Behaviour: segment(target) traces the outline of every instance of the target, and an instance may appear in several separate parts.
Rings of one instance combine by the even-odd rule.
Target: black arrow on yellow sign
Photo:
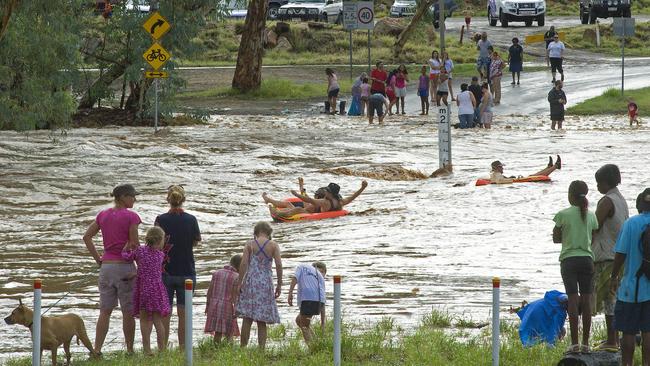
[[[165,22],[164,20],[160,19],[158,19],[150,28],[150,33],[153,34],[155,33],[155,29],[160,26],[162,26]]]

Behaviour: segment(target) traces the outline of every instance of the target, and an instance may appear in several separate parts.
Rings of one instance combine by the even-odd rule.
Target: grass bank
[[[621,95],[620,89],[610,89],[606,91],[600,96],[589,99],[575,105],[567,109],[567,114],[578,115],[601,115],[605,114],[618,115],[627,115],[627,103],[626,98],[632,97],[639,108],[640,115],[642,116],[650,111],[650,87],[640,89],[626,90],[624,99]]]
[[[609,25],[600,25],[601,46],[597,47],[595,40],[595,25],[586,25],[570,28],[563,29],[567,34],[566,43],[570,48],[579,49],[621,57],[621,44],[620,39],[615,36],[613,32],[612,25]],[[636,23],[635,36],[626,40],[625,50],[626,56],[650,56],[650,48],[648,45],[650,41],[650,22]]]
[[[462,326],[477,326],[476,322],[463,320],[444,312],[434,310],[422,319],[418,327],[411,331],[405,331],[390,318],[386,318],[364,330],[360,330],[360,324],[345,322],[342,328],[342,364],[347,365],[454,365],[471,366],[491,364],[491,348],[489,326],[478,329],[467,329]],[[283,325],[272,327],[269,335],[274,345],[261,353],[256,348],[241,349],[235,345],[214,346],[206,337],[194,350],[194,365],[235,365],[239,366],[280,365],[292,366],[299,365],[331,365],[333,357],[332,350],[333,324],[329,321],[324,334],[317,330],[317,338],[309,349],[305,347],[297,330]],[[529,348],[522,347],[517,334],[518,324],[502,323],[502,333],[500,358],[503,365],[555,365],[562,357],[568,341],[562,341],[554,348],[541,345]],[[152,357],[146,357],[141,354],[130,356],[120,353],[107,354],[102,361],[81,361],[74,364],[88,366],[102,366],[179,365],[183,364],[184,355],[174,349]],[[7,366],[21,366],[31,364],[29,359],[10,360]],[[596,326],[593,339],[602,339],[604,333],[601,327]]]

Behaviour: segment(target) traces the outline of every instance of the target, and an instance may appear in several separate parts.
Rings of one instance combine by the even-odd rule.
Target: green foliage
[[[65,127],[75,107],[74,101],[69,92],[69,88],[73,80],[78,77],[77,66],[80,57],[76,48],[80,41],[80,28],[78,23],[70,20],[85,15],[81,0],[53,0],[48,2],[32,1],[21,1],[10,19],[7,32],[0,42],[0,129],[32,130],[36,128]]]
[[[600,25],[601,45],[599,48],[592,39],[583,36],[585,31],[589,32],[594,29],[594,25],[587,25],[564,29],[567,33],[566,43],[568,47],[573,48],[582,49],[594,52],[605,53],[614,56],[620,56],[621,52],[621,40],[613,34],[612,24],[607,25]],[[650,40],[650,22],[636,23],[635,36],[626,40],[625,50],[626,56],[650,56],[650,48],[647,47]]]
[[[588,99],[573,106],[567,109],[567,113],[574,115],[602,115],[606,114],[622,116],[627,114],[627,98],[632,98],[638,106],[641,117],[650,110],[650,87],[645,87],[647,88],[628,90],[625,91],[625,99],[621,94],[620,89],[616,88],[609,89],[600,96]],[[627,115],[625,119],[627,122]]]

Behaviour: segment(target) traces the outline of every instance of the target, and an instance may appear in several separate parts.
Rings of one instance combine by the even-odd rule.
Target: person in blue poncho
[[[526,347],[534,345],[544,341],[550,345],[555,345],[556,340],[561,339],[566,333],[564,326],[567,315],[568,298],[567,295],[556,290],[545,292],[544,298],[528,303],[523,303],[521,309],[512,309],[518,315],[521,320],[521,324],[519,328],[519,333],[522,344]]]

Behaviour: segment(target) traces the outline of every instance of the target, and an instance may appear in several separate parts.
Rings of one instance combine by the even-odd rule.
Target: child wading
[[[163,318],[169,315],[171,310],[166,289],[162,280],[162,266],[165,255],[162,250],[164,245],[165,233],[160,227],[152,227],[147,231],[145,239],[146,246],[139,246],[135,250],[123,251],[122,255],[125,260],[134,260],[137,264],[137,276],[133,293],[133,315],[140,318],[140,324],[142,336],[143,350],[145,354],[151,354],[150,337],[153,325],[156,330],[158,351],[165,350],[165,328],[163,322]]]
[[[427,66],[423,65],[421,69],[421,74],[419,78],[419,82],[417,94],[420,98],[421,102],[421,111],[420,115],[428,115],[429,109],[429,99],[428,101],[429,93],[429,78],[427,72]]]
[[[320,262],[315,262],[311,265],[301,264],[296,267],[294,276],[292,276],[288,296],[288,302],[289,306],[293,306],[293,291],[296,285],[298,286],[297,302],[300,309],[299,315],[296,318],[296,323],[299,327],[307,344],[314,338],[314,334],[310,327],[311,318],[316,315],[320,315],[320,320],[321,330],[324,331],[325,323],[325,308],[326,294],[324,277],[326,273],[326,267],[324,263]]]
[[[241,263],[242,256],[238,254],[230,258],[230,263],[212,274],[212,280],[207,294],[206,311],[207,316],[204,331],[214,335],[214,343],[220,343],[222,337],[226,337],[227,341],[231,341],[232,337],[240,335],[235,313],[235,305],[238,297],[237,284],[239,277],[238,271]]]
[[[594,262],[591,248],[592,234],[598,227],[598,222],[594,213],[588,210],[588,201],[586,197],[589,188],[585,182],[576,180],[569,185],[568,199],[571,206],[557,213],[554,218],[555,226],[553,230],[553,243],[563,243],[559,259],[561,263],[561,273],[565,288],[565,291],[569,298],[568,309],[571,337],[571,344],[566,353],[590,353],[589,338],[591,323],[591,297],[593,290]],[[582,309],[582,346],[579,342],[579,308]]]
[[[267,333],[266,324],[272,324],[280,322],[276,299],[280,295],[282,284],[282,267],[280,251],[278,244],[271,240],[272,228],[267,222],[258,222],[254,228],[254,239],[245,244],[240,269],[240,296],[237,305],[237,314],[243,318],[241,333],[241,346],[245,347],[248,343],[252,322],[256,320],[258,329],[258,344],[261,349],[265,348]],[[274,291],[272,273],[272,261],[275,261],[277,280],[277,284]]]

